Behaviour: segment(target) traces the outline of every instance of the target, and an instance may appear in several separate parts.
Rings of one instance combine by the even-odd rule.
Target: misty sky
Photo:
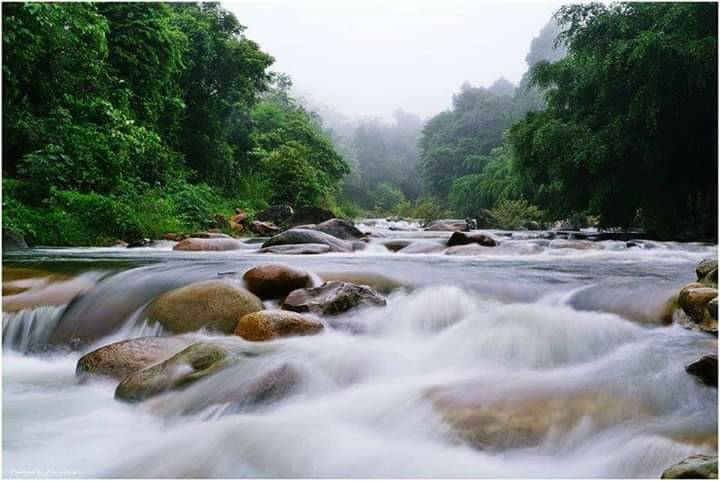
[[[347,115],[389,118],[393,110],[399,107],[426,117],[449,107],[451,96],[465,80],[476,86],[487,86],[501,75],[516,84],[527,68],[524,58],[531,42],[561,3],[548,1],[406,0],[236,0],[223,2],[224,6],[234,12],[247,28],[246,35],[260,44],[262,48],[277,59],[272,69],[290,74],[297,91],[312,98],[312,102],[330,105]]]

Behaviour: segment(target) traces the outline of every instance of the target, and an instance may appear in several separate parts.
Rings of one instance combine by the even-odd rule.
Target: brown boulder
[[[203,238],[191,237],[178,242],[173,248],[173,250],[188,251],[222,251],[242,249],[244,247],[243,243],[235,239],[225,237]]]
[[[328,315],[339,314],[358,306],[365,305],[383,306],[387,304],[383,297],[370,287],[361,285],[336,281],[329,281],[318,287],[306,289],[298,289],[290,293],[282,302],[282,308],[288,310],[299,312],[310,312]]]
[[[106,376],[121,380],[134,373],[153,365],[170,357],[192,344],[193,340],[187,337],[174,336],[172,337],[145,337],[126,340],[109,344],[82,356],[77,363],[76,375],[83,376],[88,374]]]
[[[224,333],[232,333],[238,320],[247,314],[262,310],[263,306],[261,300],[243,287],[241,283],[230,279],[217,279],[194,283],[166,292],[151,303],[147,311],[147,316],[149,320],[160,323],[168,331],[176,333],[192,332],[203,328],[207,328]]]
[[[454,232],[448,241],[447,245],[448,247],[471,244],[476,244],[487,247],[493,247],[498,245],[497,241],[489,235],[478,233],[467,234],[463,232]]]
[[[282,264],[266,264],[251,268],[243,276],[248,289],[262,299],[278,299],[284,297],[294,290],[312,286],[312,278],[307,272],[295,269]]]
[[[718,292],[716,288],[708,287],[700,283],[692,283],[685,286],[680,292],[678,298],[678,303],[683,310],[690,318],[694,322],[700,324],[713,321],[707,309],[709,302],[717,296]]]
[[[316,320],[298,313],[284,310],[263,310],[244,316],[237,324],[234,334],[243,338],[249,341],[264,341],[282,337],[311,335],[320,332],[323,328],[323,324]]]

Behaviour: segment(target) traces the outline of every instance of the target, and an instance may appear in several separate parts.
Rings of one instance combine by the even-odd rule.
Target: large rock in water
[[[705,455],[704,454],[691,456],[665,470],[660,479],[718,479],[718,460],[717,456]]]
[[[326,233],[340,239],[347,240],[354,240],[362,238],[366,235],[356,227],[353,222],[341,219],[334,218],[311,227],[311,229]]]
[[[352,252],[353,248],[350,243],[322,232],[308,229],[290,229],[271,238],[262,245],[263,248],[271,247],[280,245],[297,244],[322,244],[326,245],[334,252]]]
[[[718,387],[718,359],[717,354],[709,354],[690,364],[686,367],[686,371],[696,377],[706,385]]]
[[[314,255],[327,253],[331,251],[330,246],[323,244],[290,244],[286,245],[280,245],[263,248],[257,251],[260,253],[266,253],[282,255]]]
[[[709,259],[704,259],[697,265],[696,270],[697,280],[700,281],[708,275],[712,271],[718,268],[718,259],[713,259],[707,258]]]
[[[467,221],[462,219],[446,219],[444,220],[436,220],[428,223],[423,227],[427,231],[469,231],[470,227]]]
[[[183,336],[173,336],[171,337],[145,337],[126,340],[109,344],[82,356],[77,363],[76,375],[81,376],[90,374],[110,377],[121,380],[136,372],[158,363],[172,356],[195,342],[192,338]]]
[[[290,227],[306,224],[318,224],[337,217],[332,211],[320,207],[310,206],[303,206],[298,208],[297,208],[293,214],[283,222],[283,226]]]
[[[265,222],[257,221],[253,221],[249,223],[248,228],[249,231],[260,236],[272,236],[277,234],[282,230],[274,224]]]
[[[311,287],[313,283],[310,274],[304,271],[298,270],[282,264],[266,264],[251,268],[242,276],[249,290],[258,296],[262,299],[276,299],[283,298],[292,291],[296,289]]]
[[[385,306],[387,301],[371,287],[337,281],[329,281],[318,287],[307,289],[299,289],[292,292],[283,300],[282,305],[283,309],[299,312],[310,312],[328,315],[340,314],[358,306],[364,305]]]
[[[415,241],[408,239],[393,239],[395,240],[386,241],[381,244],[386,248],[391,251],[396,252],[407,247]]]
[[[486,386],[466,386],[430,388],[426,395],[432,402],[434,407],[461,438],[477,449],[486,450],[521,448],[537,446],[551,433],[558,435],[571,432],[585,423],[591,423],[596,430],[622,423],[637,417],[652,415],[654,410],[637,399],[629,398],[618,393],[593,391],[554,391],[538,387],[535,392],[526,392],[519,396],[508,396],[498,399],[486,399]]]
[[[222,237],[200,238],[191,237],[178,242],[173,248],[173,250],[186,251],[222,251],[243,249],[244,245],[242,242],[235,239]]]
[[[293,215],[294,211],[289,205],[275,205],[261,211],[256,214],[255,218],[259,221],[266,222],[270,222],[276,225],[280,225],[281,224]]]
[[[492,237],[488,235],[480,233],[467,234],[463,232],[453,232],[453,233],[447,243],[448,247],[471,244],[478,244],[482,246],[489,247],[497,246],[497,241]]]
[[[205,328],[228,334],[232,333],[239,319],[246,315],[263,309],[263,305],[260,299],[243,287],[241,283],[230,279],[219,279],[199,282],[175,289],[162,295],[152,302],[147,311],[147,316],[151,321],[158,322],[167,330],[174,333],[190,332]]]
[[[678,298],[678,303],[685,313],[689,316],[691,320],[697,324],[710,326],[714,322],[716,327],[716,322],[711,316],[707,308],[711,300],[718,296],[718,292],[716,288],[708,287],[700,283],[692,283],[685,286],[680,292]]]
[[[320,332],[324,327],[322,323],[310,317],[295,312],[284,310],[264,310],[244,316],[238,323],[235,329],[234,334],[243,338],[249,341],[265,341],[281,337],[311,335]]]
[[[173,389],[179,389],[236,364],[255,354],[245,352],[236,344],[217,342],[201,342],[193,344],[171,357],[160,363],[138,371],[124,379],[118,386],[114,394],[117,399],[133,402],[137,402]]]

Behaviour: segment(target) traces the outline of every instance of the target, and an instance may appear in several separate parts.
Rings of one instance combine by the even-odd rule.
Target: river
[[[465,256],[393,253],[381,245],[389,239],[445,239],[450,233],[424,232],[409,224],[378,220],[360,226],[376,235],[365,250],[357,252],[294,256],[255,253],[258,244],[248,241],[247,249],[222,252],[179,252],[168,242],[147,248],[90,248],[34,249],[4,253],[4,265],[71,274],[92,287],[68,306],[39,306],[3,315],[3,476],[10,477],[602,477],[658,478],[664,469],[690,455],[717,452],[717,389],[703,385],[683,370],[689,362],[717,349],[717,338],[669,323],[668,299],[695,277],[694,268],[702,258],[717,256],[717,246],[652,241],[631,249],[625,242],[603,241],[588,249],[567,248],[518,232],[504,242],[538,247],[517,253]],[[167,289],[218,276],[239,276],[251,266],[276,261],[328,277],[360,279],[386,292],[388,306],[352,310],[338,319],[361,328],[347,331],[328,321],[322,334],[246,344],[257,350],[256,367],[290,362],[300,373],[300,383],[290,396],[260,405],[197,404],[225,386],[243,382],[243,370],[228,370],[191,386],[139,404],[129,404],[113,399],[117,383],[98,378],[79,382],[74,372],[81,354],[122,339],[163,333],[137,315],[141,306]],[[96,322],[98,338],[74,351],[46,347],[59,330]],[[213,333],[199,333],[199,339],[216,339]]]

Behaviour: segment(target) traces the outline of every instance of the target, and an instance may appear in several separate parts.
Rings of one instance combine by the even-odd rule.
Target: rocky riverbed
[[[269,219],[262,238],[234,238],[213,232],[147,243],[137,248],[28,249],[3,253],[3,475],[13,477],[666,477],[717,476],[717,245],[653,241],[593,231],[480,231],[459,219],[422,226],[412,222],[369,219],[353,223],[336,219],[298,219],[282,231]]]

